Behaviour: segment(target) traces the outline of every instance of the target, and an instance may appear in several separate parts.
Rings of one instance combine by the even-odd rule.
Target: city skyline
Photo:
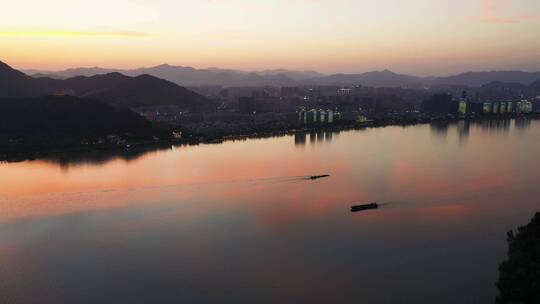
[[[469,71],[511,70],[540,71],[540,41],[536,38],[540,25],[540,3],[532,0],[485,0],[444,2],[421,0],[408,1],[382,0],[375,3],[364,1],[351,1],[299,0],[295,1],[267,0],[255,3],[241,0],[219,1],[148,1],[144,0],[94,1],[91,5],[74,1],[56,0],[43,3],[33,0],[27,0],[10,4],[10,14],[0,19],[0,45],[2,59],[21,69],[59,70],[77,67],[133,68],[153,66],[165,63],[199,68],[214,67],[244,70],[259,70],[281,68],[296,70],[315,70],[326,74],[339,73],[356,73],[387,69],[400,73],[422,76],[444,76]]]

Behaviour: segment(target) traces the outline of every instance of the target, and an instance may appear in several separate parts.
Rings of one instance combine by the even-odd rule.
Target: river
[[[0,303],[493,303],[497,292],[495,285],[499,264],[506,256],[506,232],[526,223],[539,210],[540,184],[540,120],[519,119],[401,127],[396,126],[338,132],[314,132],[278,137],[179,147],[121,155],[69,156],[12,163],[0,163]],[[350,205],[379,202],[379,209],[351,214]],[[310,175],[331,174],[327,178],[308,180]]]

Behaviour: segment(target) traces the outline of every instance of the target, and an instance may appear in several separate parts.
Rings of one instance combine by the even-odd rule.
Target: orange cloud
[[[470,17],[470,19],[479,21],[483,22],[492,23],[504,24],[509,23],[516,23],[528,21],[540,20],[540,13],[523,13],[512,15],[505,15],[504,11],[508,9],[509,5],[516,0],[482,0],[481,6],[480,13],[476,15]]]
[[[143,32],[127,31],[79,31],[65,30],[43,29],[37,30],[33,29],[29,29],[3,30],[0,29],[0,36],[64,36],[93,36],[126,37],[141,37],[148,36],[148,34]]]

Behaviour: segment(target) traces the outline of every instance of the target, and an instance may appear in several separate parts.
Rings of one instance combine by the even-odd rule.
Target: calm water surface
[[[501,120],[438,126],[391,127],[336,133],[317,133],[177,148],[124,157],[43,160],[0,164],[0,303],[422,303],[492,303],[496,294],[497,267],[506,255],[506,231],[526,223],[540,207],[537,199],[540,195],[540,121],[518,120]],[[350,205],[374,201],[382,203],[381,209],[355,214],[349,212]],[[331,178],[312,181],[305,176],[329,173]]]

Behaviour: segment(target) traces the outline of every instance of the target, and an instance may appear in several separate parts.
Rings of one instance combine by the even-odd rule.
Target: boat
[[[323,175],[316,175],[309,177],[309,179],[314,180],[323,178],[331,176],[327,174]]]
[[[367,204],[357,205],[351,207],[351,212],[356,212],[368,210],[375,209],[376,209],[380,206],[376,203],[371,203]]]

